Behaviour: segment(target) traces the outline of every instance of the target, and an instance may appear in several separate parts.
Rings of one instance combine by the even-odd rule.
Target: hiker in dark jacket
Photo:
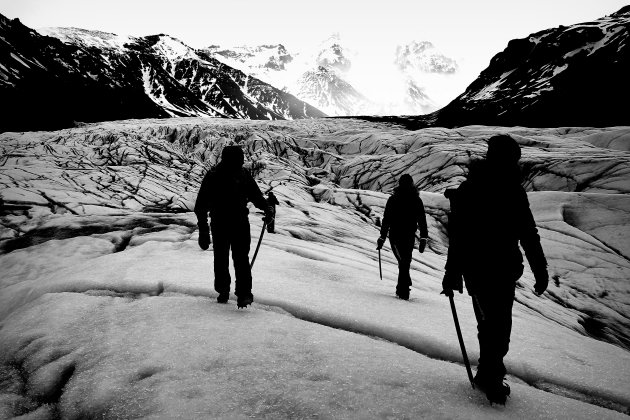
[[[518,161],[521,155],[518,143],[508,135],[497,135],[489,139],[486,159],[472,164],[467,179],[455,190],[447,190],[445,194],[450,200],[451,208],[449,218],[449,247],[443,282],[444,293],[451,296],[454,290],[462,291],[464,279],[468,293],[472,296],[473,307],[477,322],[480,356],[475,382],[487,395],[490,401],[504,404],[510,388],[502,382],[506,371],[503,360],[508,351],[512,324],[512,310],[516,283],[523,273],[523,258],[518,244],[522,245],[536,281],[535,292],[540,296],[548,286],[547,264],[525,190],[522,186]]]
[[[248,255],[251,241],[247,203],[251,201],[256,207],[264,211],[267,224],[273,220],[268,204],[252,176],[243,168],[244,156],[240,146],[227,146],[223,149],[221,162],[205,175],[198,194],[194,210],[197,217],[199,230],[199,246],[204,250],[209,249],[211,229],[214,255],[214,288],[219,294],[216,300],[220,303],[227,303],[229,296],[231,280],[229,270],[229,253],[231,247],[234,269],[236,278],[235,291],[238,307],[245,307],[253,302],[251,269]],[[210,229],[208,225],[208,211],[210,215]]]
[[[271,190],[267,195],[267,202],[271,211],[272,220],[271,221],[267,223],[267,229],[268,233],[275,233],[275,221],[276,209],[276,205],[279,205],[279,201],[277,199],[275,195]]]
[[[423,203],[410,175],[404,173],[399,180],[399,185],[395,188],[394,193],[387,201],[381,227],[380,236],[377,241],[377,249],[381,249],[389,232],[390,244],[393,252],[398,262],[399,272],[396,294],[400,299],[408,300],[412,283],[409,271],[418,228],[420,229],[420,237],[419,252],[424,252],[428,237],[428,231]]]

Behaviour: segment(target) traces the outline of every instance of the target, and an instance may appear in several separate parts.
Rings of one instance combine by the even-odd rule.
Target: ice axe
[[[262,241],[266,227],[267,224],[266,221],[263,221],[262,229],[260,234],[256,248],[250,264],[250,269],[253,268],[254,263]]]
[[[465,347],[455,306],[453,292],[444,290],[442,293],[448,296],[454,320],[454,322],[459,342],[463,357],[469,380],[473,389],[475,388],[472,372],[470,364]]]

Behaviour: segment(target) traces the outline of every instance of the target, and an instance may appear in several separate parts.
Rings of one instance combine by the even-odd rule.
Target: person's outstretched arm
[[[377,249],[381,249],[389,232],[392,208],[392,202],[391,197],[387,200],[385,209],[381,223],[380,235],[377,241]]]
[[[417,221],[418,227],[420,231],[420,239],[419,252],[424,252],[428,239],[428,231],[426,219],[426,215],[423,203],[419,196],[418,198]]]
[[[548,285],[548,281],[547,262],[542,248],[540,239],[530,207],[526,192],[522,189],[518,197],[519,221],[519,238],[527,259],[536,281],[535,290],[536,294],[542,294],[546,289]]]
[[[207,250],[209,248],[210,240],[208,221],[208,213],[210,208],[211,190],[211,176],[210,172],[207,172],[201,184],[195,204],[194,211],[197,218],[197,223],[199,230],[199,235],[198,244],[203,250]]]
[[[268,224],[271,218],[273,218],[272,211],[269,204],[263,195],[261,191],[256,182],[249,172],[244,171],[246,179],[247,193],[248,200],[252,202],[257,208],[265,212],[265,217]]]

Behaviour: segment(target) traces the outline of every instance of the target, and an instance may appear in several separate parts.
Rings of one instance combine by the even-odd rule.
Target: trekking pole
[[[263,225],[255,251],[250,264],[250,269],[253,268],[254,262],[255,260],[261,244],[261,242],[263,238],[266,227],[266,221],[263,221]]]
[[[378,249],[378,253],[379,267],[380,280],[382,280],[382,275],[381,258],[381,251],[382,250]]]
[[[469,379],[473,389],[475,388],[472,372],[469,360],[466,351],[461,331],[455,306],[453,294],[452,293],[448,296],[449,298],[450,304],[453,316],[457,334],[458,338],[464,361]]]

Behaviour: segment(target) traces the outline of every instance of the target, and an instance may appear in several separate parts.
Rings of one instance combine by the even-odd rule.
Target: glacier
[[[630,127],[582,127],[542,128],[471,126],[454,129],[433,128],[411,131],[395,124],[349,119],[321,119],[290,121],[248,121],[192,117],[95,123],[65,130],[0,134],[0,252],[0,417],[67,418],[104,417],[209,418],[420,418],[627,418],[630,407],[629,303],[630,253],[630,179]],[[509,133],[521,144],[524,182],[550,267],[551,285],[540,298],[533,294],[533,276],[528,267],[517,288],[511,349],[506,359],[512,395],[505,407],[492,406],[468,383],[447,300],[439,294],[448,244],[447,225],[448,202],[442,192],[464,180],[470,161],[484,155],[486,139],[499,132]],[[202,176],[226,144],[239,144],[245,151],[248,167],[264,192],[273,189],[279,200],[275,234],[265,234],[253,271],[255,304],[247,310],[237,310],[233,297],[227,305],[217,305],[212,284],[212,252],[198,249],[195,216],[191,211]],[[413,253],[411,301],[400,301],[394,295],[398,267],[387,244],[383,250],[383,281],[379,280],[376,240],[385,202],[402,172],[411,174],[426,206],[430,240],[425,254]],[[455,295],[469,357],[474,366],[478,357],[475,320],[468,295]],[[252,239],[259,235],[263,217],[252,208],[250,215]]]

